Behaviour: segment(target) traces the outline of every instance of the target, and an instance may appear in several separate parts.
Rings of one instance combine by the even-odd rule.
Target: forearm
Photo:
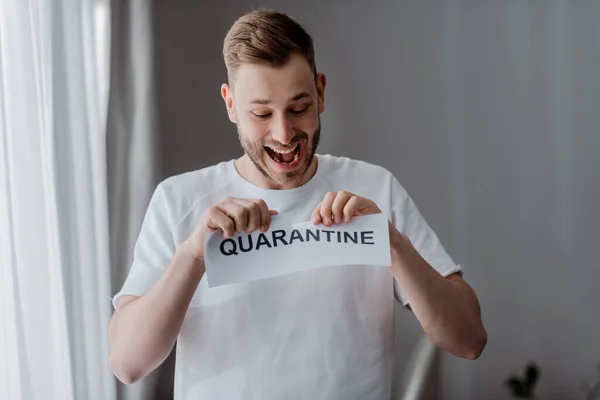
[[[110,327],[111,361],[111,367],[119,379],[128,383],[137,381],[160,365],[168,356],[174,345],[180,330],[189,305],[205,270],[204,262],[193,258],[179,247],[176,251],[174,258],[161,277],[150,289],[147,293],[117,309],[113,316]]]
[[[411,245],[408,239],[390,227],[391,236],[392,264],[390,270],[402,288],[410,302],[410,306],[429,338],[441,348],[455,355],[466,358],[473,359],[479,356],[486,344],[487,336],[481,320],[480,308],[476,295],[468,285],[443,277],[428,264]]]

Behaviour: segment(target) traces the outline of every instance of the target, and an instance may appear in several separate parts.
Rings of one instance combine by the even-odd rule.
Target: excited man
[[[223,52],[229,80],[220,90],[230,119],[236,126],[244,153],[242,157],[165,180],[157,188],[150,202],[135,249],[134,261],[125,284],[113,300],[116,309],[110,326],[111,366],[116,376],[125,383],[135,382],[163,363],[177,341],[175,399],[390,399],[392,389],[394,298],[411,309],[433,343],[456,356],[472,359],[478,358],[487,341],[476,294],[461,277],[461,268],[452,261],[402,186],[387,169],[360,161],[316,154],[320,135],[320,115],[324,110],[325,76],[316,70],[312,39],[302,27],[283,13],[255,10],[236,21],[225,38]],[[227,239],[239,232],[268,231],[272,215],[279,213],[299,222],[308,220],[328,226],[347,223],[355,216],[384,213],[389,221],[392,266],[385,268],[364,265],[318,268],[265,280],[208,288],[204,260],[204,242],[209,233],[219,228]]]

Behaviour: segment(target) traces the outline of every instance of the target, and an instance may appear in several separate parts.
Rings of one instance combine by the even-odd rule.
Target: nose
[[[290,143],[294,136],[294,132],[293,127],[287,116],[283,115],[278,118],[274,119],[274,123],[272,127],[272,138],[277,141],[284,145],[286,145]]]

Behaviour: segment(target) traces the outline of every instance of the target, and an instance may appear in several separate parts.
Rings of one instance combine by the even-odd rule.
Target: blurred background
[[[229,122],[219,91],[227,76],[221,52],[224,36],[235,19],[251,9],[269,7],[288,13],[305,27],[315,40],[317,68],[328,76],[320,152],[356,158],[387,167],[403,184],[479,296],[489,340],[482,357],[472,362],[438,352],[426,385],[437,389],[432,397],[447,400],[508,399],[514,396],[505,382],[514,374],[521,377],[531,361],[540,369],[535,399],[596,399],[599,393],[600,363],[600,246],[597,242],[600,229],[600,11],[599,1],[475,1],[447,2],[306,0],[302,1],[83,0],[45,1],[0,0],[0,356],[0,399],[172,399],[173,357],[142,381],[126,387],[117,382],[108,368],[108,324],[112,311],[110,300],[127,276],[134,243],[152,191],[161,179],[242,155],[234,126]],[[413,314],[397,308],[397,380],[412,374],[410,360],[423,333]]]

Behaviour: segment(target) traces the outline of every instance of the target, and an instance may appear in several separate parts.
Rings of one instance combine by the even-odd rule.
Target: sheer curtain
[[[151,196],[158,181],[161,168],[156,146],[158,133],[157,128],[153,75],[154,69],[152,50],[152,2],[148,0],[130,0],[111,3],[111,26],[110,89],[107,119],[107,159],[110,229],[110,245],[112,294],[118,292],[126,278],[133,256],[133,249]],[[118,400],[135,400],[159,398],[172,398],[172,381],[161,379],[163,375],[168,379],[172,374],[172,356],[166,362],[139,382],[131,385],[117,384]]]
[[[115,380],[108,367],[108,346],[107,327],[111,312],[106,170],[105,126],[107,94],[108,2],[96,0],[69,0],[52,2],[44,0],[1,0],[0,5],[0,317],[0,399],[87,399],[110,400],[116,397]]]

